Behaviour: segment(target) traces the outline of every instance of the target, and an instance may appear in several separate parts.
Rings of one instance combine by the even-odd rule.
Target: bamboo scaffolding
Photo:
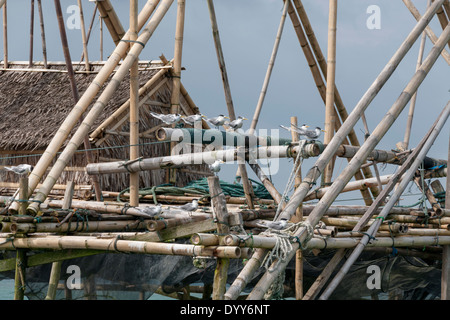
[[[412,124],[414,113],[417,96],[417,92],[416,92],[411,99],[410,105],[407,122],[403,144],[403,149],[407,149],[409,145],[410,136],[411,134]],[[421,40],[418,57],[416,67],[416,72],[420,66],[422,62],[426,39],[426,34],[424,31],[422,34]],[[427,9],[431,4],[431,0],[428,0],[427,5]]]
[[[286,207],[280,215],[280,218],[288,218],[292,215],[299,203],[301,203],[306,192],[315,181],[320,173],[331,158],[340,143],[347,134],[349,129],[353,127],[360,115],[372,100],[393,72],[398,64],[423,30],[437,10],[443,1],[436,1],[426,12],[396,53],[377,79],[353,110],[343,125],[338,131],[330,143],[316,162],[315,166],[310,170],[300,186],[291,198]],[[413,94],[437,58],[443,46],[443,40],[447,41],[448,33],[444,33],[441,37],[438,45],[434,47],[429,55],[404,92],[393,106],[394,113],[388,113],[389,116],[385,119],[388,124],[387,129],[384,125],[377,128],[366,141],[358,153],[363,153],[362,159],[368,158],[366,152],[370,150],[376,142],[374,137],[383,136],[398,114],[403,108],[410,98],[410,94]],[[281,262],[276,269],[271,274],[265,273],[251,294],[249,295],[248,299],[259,299],[267,290],[267,289],[273,282],[280,271],[284,270],[285,263]],[[312,227],[316,224],[323,214],[322,210],[316,207],[317,215],[313,213],[310,214],[307,221]],[[346,173],[345,169],[341,175],[345,175],[345,179],[341,180],[340,178],[333,183],[337,192],[343,187],[337,185],[346,184],[350,178]],[[302,242],[307,238],[306,227],[302,227],[297,234]],[[347,168],[360,167],[362,161],[354,157]],[[329,201],[325,197],[333,200],[336,196],[329,192],[330,197],[325,196],[321,201],[325,204],[324,209],[329,205]],[[293,246],[294,251],[299,247],[298,244]],[[351,174],[354,169],[349,169]]]
[[[313,78],[323,102],[326,106],[326,87],[323,79],[314,57],[314,55],[306,37],[300,21],[296,13],[292,4],[291,0],[289,0],[289,10],[288,12],[301,47],[311,71]],[[362,190],[361,192],[364,200],[367,205],[370,205],[371,201],[370,193],[366,190]],[[340,128],[340,123],[336,114],[334,117],[337,131],[339,126]],[[358,180],[363,178],[362,172],[358,172],[355,176]],[[371,173],[369,174],[369,170],[365,169],[366,173],[366,177],[372,177]],[[377,194],[377,190],[375,189],[371,191],[375,194]],[[322,71],[327,78],[326,71]],[[337,113],[336,109],[333,113]]]
[[[84,112],[88,107],[102,86],[125,55],[128,48],[128,43],[121,41],[111,54],[108,60],[76,104],[73,109],[68,115],[50,142],[44,153],[40,158],[29,177],[29,194],[32,194],[37,185],[64,142],[70,132],[77,123]],[[153,1],[149,0],[141,11],[139,18],[139,31],[153,12],[156,5]],[[17,211],[17,207],[13,205],[9,209],[13,213]],[[130,35],[126,34],[123,40],[128,40]]]
[[[252,121],[249,130],[249,134],[253,134],[256,128],[264,101],[272,72],[275,62],[279,46],[285,23],[287,13],[288,3],[289,2],[285,1],[283,10],[281,18],[277,32],[275,41],[269,62],[261,91],[259,97]]]
[[[95,2],[98,6],[98,7],[101,18],[104,22],[112,38],[112,39],[117,47],[120,41],[126,33],[125,33],[123,28],[109,0],[100,0]],[[156,0],[155,7],[159,1],[160,0]]]
[[[68,73],[69,79],[71,86],[72,94],[75,104],[79,99],[79,94],[74,74],[72,62],[67,37],[65,30],[65,25],[63,19],[60,1],[58,0],[54,0],[55,7],[60,33],[61,40]],[[86,135],[83,140],[84,144],[87,163],[91,163],[95,161],[91,150],[91,145],[88,136]],[[101,199],[101,191],[100,184],[97,177],[91,177],[97,199]]]
[[[49,283],[45,300],[54,300],[56,295],[57,286],[60,279],[62,261],[54,261],[52,264]],[[74,185],[73,181],[70,181],[66,190],[65,195],[63,202],[62,209],[65,210],[70,209],[74,190]]]
[[[416,20],[419,21],[421,17],[420,13],[414,5],[411,0],[403,0],[404,3]],[[425,32],[433,44],[435,45],[437,41],[438,37],[435,35],[430,26],[425,27]],[[445,47],[441,52],[441,54],[445,61],[450,65],[450,54],[446,51]]]
[[[137,40],[143,45],[133,46],[117,72],[113,77],[97,101],[86,116],[78,129],[71,138],[67,146],[61,154],[45,180],[42,187],[38,190],[34,198],[37,202],[32,203],[27,209],[33,214],[37,214],[39,206],[39,201],[43,202],[47,196],[53,185],[79,146],[82,141],[87,135],[93,123],[102,111],[108,101],[114,93],[123,78],[142,50],[169,8],[174,0],[166,0],[160,5],[147,26]]]
[[[449,101],[437,121],[433,126],[432,131],[428,137],[423,147],[420,151],[410,168],[404,173],[404,178],[400,183],[393,193],[390,199],[386,204],[378,217],[386,217],[390,209],[396,203],[423,160],[423,159],[433,144],[437,136],[444,125],[450,113],[450,103]],[[369,241],[370,240],[368,236],[364,235],[353,252],[348,258],[337,274],[322,294],[319,299],[326,300],[340,282],[343,276],[348,273],[349,268],[353,264]],[[377,223],[372,224],[367,232],[369,235],[373,235],[378,229],[382,219],[378,219]],[[438,41],[445,43],[450,39],[450,27],[447,27],[447,39],[443,38]]]
[[[137,57],[130,69],[130,99],[129,97],[130,105],[129,111],[130,117],[129,116],[130,127],[130,160],[138,159],[140,154],[138,145],[139,143],[139,73],[138,69],[139,57]],[[137,32],[138,24],[138,0],[132,0],[130,3],[130,41],[136,41],[138,37],[138,30]],[[131,206],[139,206],[139,172],[134,173],[130,173],[130,195],[129,200]],[[130,49],[135,44],[130,43]]]
[[[447,246],[443,246],[442,255],[442,264],[441,285],[441,300],[450,300],[450,245],[445,245]],[[447,177],[446,182],[445,205],[445,209],[450,209],[450,177]],[[447,158],[450,162],[450,139],[449,137],[448,157]]]

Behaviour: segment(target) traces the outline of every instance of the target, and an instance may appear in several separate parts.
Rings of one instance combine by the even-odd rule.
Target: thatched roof
[[[9,65],[14,71],[0,71],[0,153],[0,165],[12,165],[25,162],[32,164],[39,160],[39,155],[22,158],[17,158],[17,152],[31,155],[31,152],[44,151],[62,123],[75,105],[68,76],[63,63],[50,63],[48,68],[52,71],[20,71],[28,66],[18,63]],[[172,81],[166,81],[149,99],[140,109],[140,132],[146,131],[162,123],[149,115],[150,110],[160,113],[168,113],[170,104]],[[119,133],[129,131],[128,120],[121,127],[116,129],[117,134],[109,134],[100,145],[92,147],[99,149],[95,151],[96,161],[102,162],[106,159],[128,159],[129,137]],[[96,128],[125,102],[129,99],[129,78],[126,77],[93,126],[91,132]],[[165,156],[169,154],[169,145],[157,143],[153,133],[139,140],[143,145],[140,151],[147,157]],[[92,73],[76,73],[75,77],[80,97],[92,82],[103,63],[92,64]],[[102,184],[108,186],[107,190],[121,190],[128,185],[128,174],[111,176],[102,176]],[[139,76],[140,88],[159,71],[160,63],[141,62]],[[164,170],[141,173],[141,177],[146,186],[164,183]],[[75,171],[67,171],[58,183],[63,183],[67,179],[74,179],[79,183],[85,184],[89,182],[89,177],[83,172]],[[68,166],[83,167],[87,164],[84,152],[79,152]],[[183,173],[179,175],[179,183],[183,184],[203,176],[196,174]],[[0,171],[0,181],[13,181],[18,180],[4,171]],[[184,108],[189,108],[186,101],[181,96],[181,103]],[[208,171],[197,166],[192,170]],[[38,64],[34,69],[42,69]],[[80,69],[75,65],[74,70]],[[96,102],[95,98],[90,107]],[[109,79],[104,86],[108,84]],[[84,148],[83,144],[80,149]]]

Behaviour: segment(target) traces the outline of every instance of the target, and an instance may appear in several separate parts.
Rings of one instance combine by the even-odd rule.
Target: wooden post
[[[52,265],[49,282],[47,293],[45,300],[55,300],[56,292],[60,278],[61,271],[62,261],[54,261]],[[70,209],[74,192],[74,181],[68,181],[67,186],[63,200],[62,209],[66,210]]]
[[[285,1],[284,7],[281,19],[277,33],[275,43],[272,52],[268,67],[266,73],[262,88],[257,104],[256,108],[250,128],[248,133],[252,134],[256,128],[256,127],[262,107],[266,94],[269,82],[272,72],[276,57],[281,39],[282,34],[286,18],[288,5],[288,1]]]
[[[229,214],[228,214],[225,196],[222,192],[218,176],[213,176],[207,178],[211,199],[211,205],[214,211],[217,226],[217,230],[219,237],[219,245],[224,245],[223,238],[230,232],[228,221]],[[227,278],[227,274],[230,262],[230,259],[226,258],[218,258],[214,276],[212,299],[215,300],[223,300],[226,288]]]
[[[78,0],[78,5],[80,12],[80,17],[81,31],[83,46],[83,54],[85,62],[85,68],[87,72],[90,71],[90,67],[88,54],[87,45],[87,39],[86,35],[84,17],[83,10],[81,0]]]
[[[43,58],[44,68],[47,69],[47,57],[46,42],[45,33],[44,22],[42,6],[41,0],[37,0],[39,16],[40,20],[41,38],[42,44]]]
[[[100,36],[99,43],[99,47],[100,61],[103,61],[103,20],[101,15],[99,12],[99,29],[100,27],[99,34],[100,32],[99,38]]]
[[[443,246],[442,259],[442,266],[441,271],[442,269],[441,282],[441,300],[450,300],[450,246],[448,245]],[[447,175],[446,182],[445,205],[445,209],[450,209],[450,177]],[[450,162],[450,139],[449,139],[448,162]]]
[[[73,68],[67,37],[65,30],[65,25],[63,19],[61,7],[60,0],[54,0],[56,13],[59,27],[61,40],[69,79],[71,86],[72,95],[75,103],[79,102],[79,94],[75,78],[75,74]],[[84,142],[85,152],[88,164],[94,162],[94,158],[91,150],[92,148],[89,139],[88,134],[84,138]],[[102,195],[99,181],[98,177],[90,177],[93,183],[96,196],[96,199],[100,201],[102,199]]]
[[[23,300],[25,291],[26,281],[26,258],[26,253],[25,249],[16,249],[16,262],[15,275],[14,296],[14,300]],[[19,215],[25,215],[26,211],[28,196],[28,178],[24,177],[20,177],[19,198],[20,202],[19,207]]]
[[[139,86],[138,57],[130,69],[130,160],[134,160],[139,158]],[[137,29],[138,27],[137,23],[138,13],[138,0],[130,0],[130,40],[135,42],[138,37]],[[139,205],[139,172],[130,173],[130,206],[134,207]],[[130,49],[134,44],[130,43]]]
[[[7,23],[7,5],[6,1],[7,0],[3,1],[3,36],[4,60],[4,67],[5,69],[8,68],[8,42]]]
[[[30,25],[30,39],[29,43],[30,45],[29,52],[29,67],[30,69],[33,65],[33,50],[34,26],[34,0],[31,0],[31,6]]]
[[[335,87],[336,52],[336,40],[337,18],[337,0],[329,0],[328,45],[327,63],[326,96],[325,126],[324,143],[328,144],[331,140],[334,134],[335,128],[335,109],[334,105]],[[334,158],[326,167],[324,173],[324,182],[326,186],[331,183],[334,164]]]

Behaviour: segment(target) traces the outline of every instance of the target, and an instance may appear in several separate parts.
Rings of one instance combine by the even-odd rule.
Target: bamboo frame
[[[41,39],[42,44],[43,60],[44,68],[47,69],[47,57],[46,40],[45,33],[44,22],[42,6],[41,0],[37,0],[39,17],[40,19]]]
[[[40,158],[29,177],[29,195],[33,192],[48,167],[55,157],[57,153],[66,139],[69,133],[77,123],[103,85],[124,56],[129,46],[127,42],[120,42],[109,57],[108,61],[104,65],[91,84],[77,102],[72,110],[68,115],[50,142],[44,153]],[[156,6],[155,1],[149,0],[141,11],[139,18],[139,31],[153,12]],[[17,207],[13,204],[10,209],[11,213],[17,211]],[[129,40],[129,35],[125,34],[124,40]],[[151,26],[154,20],[150,21]]]
[[[59,176],[82,141],[87,135],[93,123],[102,111],[106,104],[113,94],[129,69],[151,36],[174,0],[164,0],[150,20],[148,25],[139,37],[137,41],[141,42],[144,45],[133,46],[125,59],[97,101],[86,116],[78,130],[74,134],[68,145],[61,154],[45,180],[42,187],[38,190],[34,199],[38,201],[28,206],[28,211],[35,214],[38,212],[39,205],[39,201],[44,201],[52,187],[56,178]]]
[[[78,1],[78,5],[80,12],[80,17],[81,31],[83,50],[83,56],[85,63],[85,68],[87,72],[90,71],[89,57],[88,53],[87,42],[87,37],[86,33],[83,9],[81,0],[76,0]]]

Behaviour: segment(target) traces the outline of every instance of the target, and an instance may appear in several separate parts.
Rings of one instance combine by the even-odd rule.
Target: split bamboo
[[[156,28],[159,24],[174,0],[164,0],[150,20],[148,25],[137,40],[143,45],[133,46],[129,53],[97,101],[86,116],[78,129],[71,138],[67,146],[61,154],[45,180],[42,187],[38,190],[34,199],[37,201],[28,206],[28,211],[32,214],[37,214],[39,207],[39,203],[44,201],[52,187],[71,158],[76,151],[80,144],[87,135],[93,123],[103,110],[107,102],[114,93],[123,78],[142,50],[145,45],[153,34]]]
[[[88,107],[103,85],[126,53],[129,44],[121,41],[111,54],[109,58],[100,71],[71,111],[66,118],[50,142],[44,153],[40,158],[29,177],[29,190],[28,194],[32,194],[37,185],[69,134],[77,123],[84,112]],[[149,0],[141,11],[139,18],[139,26],[143,26],[153,12],[159,0]],[[14,213],[18,208],[13,204],[10,208],[10,212]],[[129,35],[124,35],[125,40],[129,39]]]
[[[360,115],[370,103],[388,79],[409,49],[429,22],[443,1],[435,1],[415,27],[376,80],[353,110],[343,125],[338,131],[314,165],[310,170],[300,186],[291,198],[286,207],[281,214],[280,218],[290,218],[298,205],[302,202],[305,195],[311,184],[315,182],[320,173],[336,151],[338,146],[348,133],[348,130],[354,126]],[[434,47],[429,55],[404,92],[393,106],[394,113],[389,112],[387,118],[382,123],[387,122],[387,128],[391,126],[394,120],[415,91],[437,58],[443,47],[443,40],[448,41],[449,33],[444,32],[440,39],[439,44]],[[341,176],[345,176],[345,180],[337,179],[333,184],[337,192],[347,183],[349,179],[347,171],[354,172],[352,168],[361,166],[361,160],[365,160],[367,156],[366,152],[372,149],[377,142],[374,137],[383,136],[388,129],[383,125],[378,127],[366,141],[358,153],[363,155],[360,160],[355,156],[352,160],[347,168],[342,172]],[[270,273],[265,273],[252,292],[247,299],[258,299],[262,297],[278,275],[280,271],[284,269],[285,263],[281,261],[276,269]],[[316,215],[313,211],[308,217],[308,224],[314,227],[323,214],[322,209],[316,208]],[[329,200],[324,198],[332,199],[336,196],[329,192],[321,201],[325,209],[329,204]],[[307,238],[306,228],[302,227],[297,234],[302,242]],[[294,251],[300,246],[297,244],[293,246]],[[292,252],[288,255],[292,258]]]

